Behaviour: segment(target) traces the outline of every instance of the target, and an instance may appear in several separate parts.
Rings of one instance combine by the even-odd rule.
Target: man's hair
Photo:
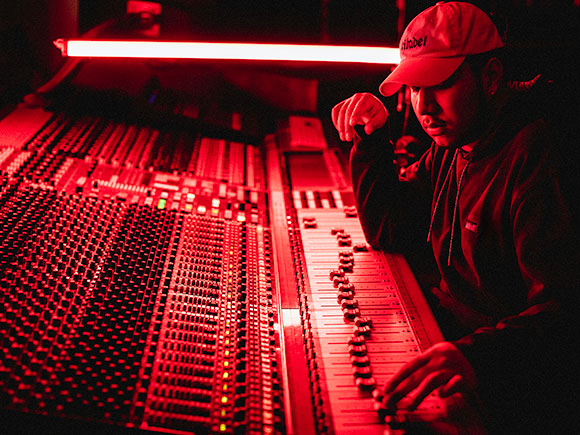
[[[501,62],[503,66],[503,80],[507,81],[511,74],[509,62],[507,62],[506,47],[502,47],[490,51],[478,54],[466,56],[464,61],[472,70],[478,77],[482,70],[489,60],[493,58],[497,58]]]

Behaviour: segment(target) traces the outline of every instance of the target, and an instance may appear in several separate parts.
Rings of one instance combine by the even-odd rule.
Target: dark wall
[[[7,104],[17,102],[26,92],[39,86],[50,78],[58,69],[64,61],[60,53],[53,45],[53,40],[59,37],[73,37],[77,35],[78,0],[1,0],[0,5],[0,109]]]

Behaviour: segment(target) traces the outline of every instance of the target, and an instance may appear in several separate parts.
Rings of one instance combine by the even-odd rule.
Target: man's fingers
[[[341,140],[346,141],[352,140],[354,136],[354,125],[364,125],[366,134],[369,134],[385,123],[387,116],[386,110],[380,101],[371,94],[363,93],[361,94],[356,94],[333,107],[331,113],[332,121],[339,134]]]
[[[338,117],[338,130],[341,137],[341,140],[350,141],[352,138],[354,130],[349,122],[352,115],[352,107],[356,100],[354,96],[349,99],[345,101],[342,105],[339,110]]]
[[[415,367],[415,369],[406,373],[405,377],[396,379],[396,384],[391,381],[390,391],[385,391],[384,403],[387,408],[395,407],[396,403],[406,396],[412,391],[419,386],[424,378],[429,375],[430,369],[427,367]],[[396,376],[400,373],[400,371]]]
[[[372,118],[373,113],[374,101],[368,97],[364,98],[364,97],[354,102],[348,123],[352,126],[359,124],[365,124],[369,122]]]
[[[460,375],[455,375],[444,385],[439,389],[438,393],[440,397],[448,397],[457,392],[464,391],[465,383],[463,379]]]
[[[400,369],[396,372],[393,376],[386,384],[384,388],[385,395],[389,394],[391,390],[394,390],[398,385],[415,372],[422,367],[428,363],[429,358],[422,354],[413,359],[409,361]]]
[[[369,119],[365,125],[365,133],[369,135],[373,132],[378,128],[382,127],[384,124],[384,120],[382,115],[378,112],[382,109],[375,106],[370,113]]]
[[[332,121],[334,126],[339,134],[341,140],[345,140],[345,134],[350,127],[347,120],[348,112],[349,107],[352,102],[352,96],[351,98],[343,101],[333,107],[331,113]]]
[[[345,102],[340,102],[333,107],[331,111],[331,118],[334,126],[336,130],[340,132],[339,126],[340,128],[339,116],[340,110],[344,103]]]
[[[435,390],[448,382],[452,374],[447,371],[437,371],[431,373],[425,377],[418,387],[417,386],[416,392],[412,400],[409,405],[409,410],[415,410],[426,397]]]
[[[442,342],[431,347],[422,354],[405,364],[389,381],[385,387],[383,395],[377,394],[377,400],[383,405],[376,408],[381,412],[389,411],[393,412],[397,408],[396,404],[404,398],[409,395],[408,410],[412,411],[432,392],[437,390],[442,398],[458,392],[473,390],[478,383],[473,373],[473,369],[463,355],[452,343]]]

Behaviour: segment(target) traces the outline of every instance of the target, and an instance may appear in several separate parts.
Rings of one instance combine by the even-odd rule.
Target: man
[[[332,108],[332,119],[342,141],[355,141],[351,153],[351,171],[359,214],[368,241],[376,248],[400,249],[422,228],[431,244],[441,278],[441,286],[432,290],[442,311],[452,319],[449,341],[437,344],[407,364],[389,380],[378,396],[382,408],[395,413],[399,400],[410,395],[412,411],[432,390],[445,397],[457,392],[479,394],[492,432],[527,433],[550,429],[557,432],[565,423],[567,430],[578,429],[578,360],[573,357],[578,338],[580,274],[580,245],[571,212],[563,196],[557,156],[547,125],[531,104],[533,95],[523,95],[508,86],[504,77],[503,43],[489,16],[469,2],[441,2],[418,15],[407,27],[400,41],[401,62],[378,88],[385,97],[395,94],[403,85],[409,86],[412,106],[420,124],[433,141],[430,149],[400,176],[393,163],[392,149],[385,139],[389,114],[379,99],[368,93],[356,94]]]

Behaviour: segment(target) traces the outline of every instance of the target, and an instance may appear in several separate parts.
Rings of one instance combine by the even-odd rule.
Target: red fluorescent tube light
[[[134,41],[106,40],[88,40],[58,39],[54,43],[61,51],[64,56],[79,57],[137,58],[180,59],[211,59],[240,60],[318,62],[359,63],[378,64],[399,64],[399,48],[386,47],[352,46],[278,44],[254,43],[226,43],[192,42]]]

